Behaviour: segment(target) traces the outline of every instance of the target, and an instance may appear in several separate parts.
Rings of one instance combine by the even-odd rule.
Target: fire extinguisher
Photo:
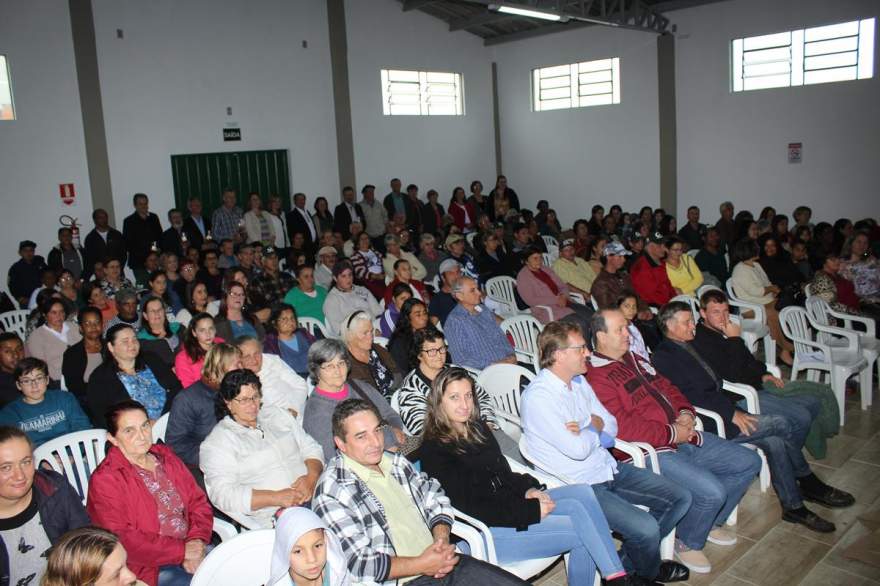
[[[80,238],[80,231],[77,218],[74,218],[68,215],[61,215],[59,219],[61,226],[71,229],[73,243],[76,248],[81,247]]]

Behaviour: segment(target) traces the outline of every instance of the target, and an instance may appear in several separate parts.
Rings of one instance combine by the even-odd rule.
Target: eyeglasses
[[[229,297],[234,298],[244,298],[246,294],[242,293],[229,293]]]
[[[560,350],[565,350],[574,349],[580,352],[588,351],[588,347],[586,343],[582,345],[561,347]]]
[[[276,321],[280,323],[291,322],[295,322],[296,320],[297,319],[292,316],[281,316],[276,319]]]
[[[22,378],[18,380],[18,384],[22,387],[37,387],[47,382],[48,376],[42,375],[32,378],[33,379]]]
[[[250,404],[259,405],[261,401],[261,394],[257,394],[250,397],[237,397],[231,400],[241,405],[245,405]]]
[[[423,349],[424,354],[429,357],[436,357],[440,355],[445,355],[447,352],[447,346],[442,346],[437,348]]]
[[[347,365],[345,361],[338,361],[334,362],[329,362],[324,364],[320,366],[321,371],[326,372],[333,370],[337,370],[337,371],[346,369]]]

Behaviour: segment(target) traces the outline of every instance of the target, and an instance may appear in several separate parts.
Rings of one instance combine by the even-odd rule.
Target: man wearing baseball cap
[[[474,260],[470,255],[465,252],[465,239],[463,235],[456,233],[450,235],[446,238],[445,247],[449,258],[455,261],[460,265],[462,274],[475,279],[479,279],[479,273]]]
[[[263,249],[262,264],[263,271],[251,282],[249,296],[252,305],[258,308],[272,307],[276,303],[282,301],[287,293],[294,285],[294,281],[291,276],[280,270],[279,264],[278,251],[274,246],[267,246]]]
[[[597,276],[596,272],[586,260],[575,255],[575,240],[570,238],[563,240],[560,244],[559,258],[553,263],[552,268],[559,278],[568,285],[572,291],[584,295],[585,299],[589,299],[592,285]]]
[[[429,314],[432,320],[439,320],[441,324],[445,322],[449,314],[458,303],[452,295],[452,288],[462,275],[462,266],[454,259],[448,258],[440,264],[438,271],[441,279],[441,290],[433,295],[429,307]]]
[[[659,307],[669,302],[676,293],[669,280],[667,273],[664,259],[667,253],[664,243],[664,236],[659,232],[652,232],[648,237],[644,253],[633,265],[631,271],[633,285],[641,300],[653,306]]]
[[[333,266],[337,263],[338,252],[336,248],[332,246],[324,246],[319,249],[317,256],[317,261],[314,272],[314,276],[315,282],[326,290],[329,290],[333,282]]]
[[[28,301],[33,291],[41,286],[41,274],[47,266],[43,257],[35,255],[36,243],[30,240],[25,240],[20,242],[18,251],[21,258],[11,266],[8,272],[8,282],[10,291],[20,307],[27,308]]]

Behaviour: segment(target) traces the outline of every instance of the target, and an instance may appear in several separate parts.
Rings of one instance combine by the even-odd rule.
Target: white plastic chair
[[[467,243],[472,249],[474,246],[474,240],[478,233],[476,232],[471,232],[467,234],[466,233],[465,238]]]
[[[383,337],[379,336],[374,336],[373,341],[376,344],[382,347],[387,349],[388,343],[389,342],[388,338]]]
[[[499,315],[506,316],[529,312],[522,312],[518,310],[517,304],[514,293],[516,286],[516,279],[506,276],[499,276],[489,279],[486,283],[486,288],[487,296],[503,307],[505,308]]]
[[[303,328],[317,338],[320,333],[320,337],[327,338],[331,337],[328,330],[325,325],[325,324],[313,317],[298,317],[297,320],[299,327]]]
[[[796,380],[801,371],[807,371],[807,380],[818,381],[818,372],[826,372],[838,403],[840,415],[840,425],[843,426],[845,421],[845,399],[847,378],[859,372],[863,410],[868,403],[871,390],[871,372],[868,368],[868,363],[862,355],[857,333],[837,328],[830,328],[813,322],[806,310],[798,306],[791,306],[783,309],[780,313],[781,326],[785,335],[793,341],[795,349],[794,359],[791,371],[791,380]],[[830,346],[812,333],[816,331],[848,339],[850,344],[846,347]]]
[[[547,253],[542,253],[542,260],[543,266],[547,267],[551,267],[554,261],[554,259],[551,254]]]
[[[239,534],[234,525],[228,522],[215,517],[214,516],[213,523],[212,532],[219,537],[221,542],[229,540]]]
[[[548,251],[551,247],[555,247],[558,251],[559,243],[555,237],[547,235],[542,235],[541,237],[548,249]]]
[[[152,437],[154,443],[158,443],[161,440],[164,444],[169,417],[169,413],[165,413],[156,420],[152,427]]]
[[[23,342],[26,337],[26,328],[27,318],[30,312],[28,309],[14,310],[0,314],[0,325],[5,332],[17,334]]]
[[[722,289],[714,285],[708,284],[707,285],[703,285],[698,288],[696,298],[701,298],[704,293],[710,290],[714,290],[723,291]]]
[[[693,316],[694,322],[696,323],[700,320],[699,306],[699,302],[695,297],[688,295],[681,294],[674,297],[669,302],[683,302],[689,306]]]
[[[52,469],[66,477],[68,481],[81,497],[83,504],[87,501],[89,479],[91,475],[106,455],[107,431],[103,429],[90,429],[63,435],[45,443],[34,450],[34,460],[35,466],[40,466],[45,461]]]
[[[518,439],[521,434],[520,409],[520,400],[524,377],[527,384],[534,379],[535,374],[520,366],[508,364],[496,364],[488,367],[481,372],[476,381],[491,397],[502,430],[514,439]]]
[[[530,315],[516,315],[503,320],[500,326],[502,331],[513,339],[517,360],[532,364],[536,373],[540,370],[540,363],[538,355],[537,340],[539,335],[543,328],[542,324],[535,318]]]
[[[222,542],[210,552],[200,565],[192,579],[191,586],[261,586],[269,581],[271,559],[276,532],[272,529],[259,529],[244,532]]]
[[[693,248],[688,250],[686,254],[693,258],[695,258],[699,252],[700,249],[696,248]]]
[[[739,308],[740,312],[751,311],[755,314],[753,318],[744,318],[740,316],[741,335],[749,350],[754,352],[759,340],[763,339],[766,361],[771,364],[775,364],[776,358],[776,344],[771,335],[767,322],[766,314],[763,306],[745,301],[736,297],[732,278],[727,280],[726,285],[727,293],[730,306]]]
[[[842,313],[832,310],[827,302],[817,296],[810,296],[805,303],[807,312],[814,322],[834,330],[846,330],[854,332],[858,335],[862,355],[868,363],[867,370],[870,374],[876,364],[878,376],[880,379],[880,362],[877,357],[880,353],[880,342],[876,337],[876,324],[875,319]],[[819,339],[830,346],[835,347],[844,347],[848,345],[847,340],[825,332],[819,332]],[[868,388],[868,392],[861,392],[861,409],[865,410],[872,405],[873,394]],[[843,322],[843,328],[832,326],[831,318]],[[861,332],[853,327],[854,323],[862,324],[867,331]],[[838,331],[837,336],[844,335]]]
[[[568,294],[571,301],[578,304],[586,306],[587,304],[586,298],[582,294],[575,292],[570,291]]]

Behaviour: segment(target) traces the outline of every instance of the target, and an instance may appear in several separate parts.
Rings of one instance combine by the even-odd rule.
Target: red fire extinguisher
[[[73,243],[75,247],[79,248],[81,246],[80,239],[80,232],[77,218],[74,218],[68,215],[62,215],[59,219],[61,226],[71,229]]]

